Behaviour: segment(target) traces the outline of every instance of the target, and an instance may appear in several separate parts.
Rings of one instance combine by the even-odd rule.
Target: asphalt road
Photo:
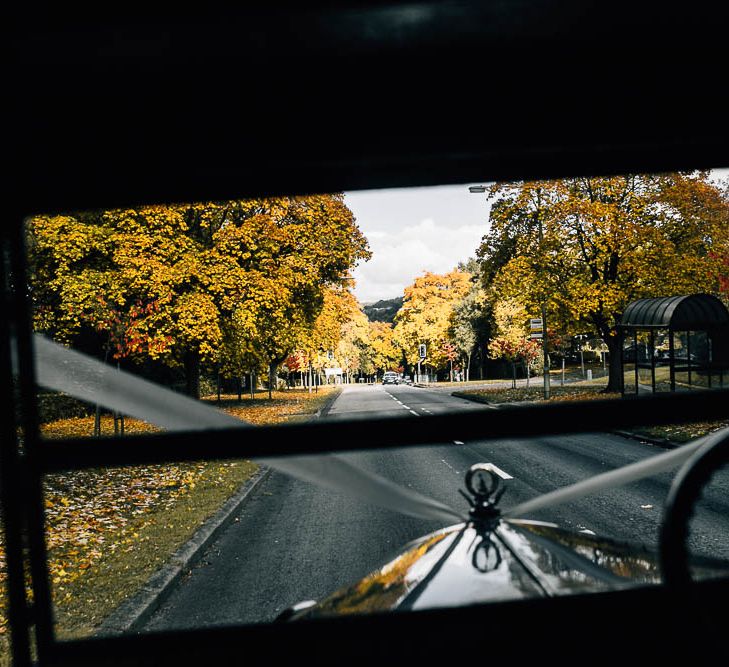
[[[408,541],[442,526],[438,522],[419,520],[366,504],[344,493],[334,493],[274,472],[254,492],[236,519],[183,580],[146,627],[155,630],[271,621],[286,607],[303,600],[320,598],[372,571]],[[465,509],[465,502],[458,492],[466,469],[475,462],[492,462],[509,477],[502,507],[508,507],[538,495],[664,451],[654,446],[612,434],[589,434],[539,438],[460,443],[455,440],[441,446],[345,454],[358,465],[457,508]],[[663,504],[673,475],[669,473],[525,517],[556,522],[563,526],[655,546]],[[384,417],[408,413],[423,418],[453,410],[482,411],[486,420],[491,409],[441,392],[404,386],[359,386],[346,387],[325,418]],[[697,519],[695,537],[707,553],[729,557],[729,474],[714,483],[705,509]]]

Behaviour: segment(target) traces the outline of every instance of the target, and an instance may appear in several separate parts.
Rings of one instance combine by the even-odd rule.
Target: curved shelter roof
[[[620,326],[633,328],[650,327],[670,328],[676,330],[706,330],[729,326],[729,311],[718,298],[708,294],[694,294],[689,295],[644,299],[637,300],[630,303],[624,311],[621,321]]]

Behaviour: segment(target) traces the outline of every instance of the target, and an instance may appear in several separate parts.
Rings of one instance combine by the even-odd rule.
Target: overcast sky
[[[489,202],[486,194],[471,194],[465,185],[345,192],[345,202],[354,214],[358,225],[369,241],[373,259],[358,266],[354,271],[356,297],[363,303],[402,296],[404,288],[425,271],[444,273],[456,267],[458,262],[473,257],[487,228]],[[729,168],[713,171],[715,177],[729,178]]]
[[[489,202],[486,194],[471,194],[466,185],[397,189],[351,192],[345,193],[345,202],[354,214],[358,225],[368,239],[373,258],[353,271],[356,282],[355,294],[362,303],[401,296],[404,288],[425,271],[444,273],[456,267],[457,263],[474,255],[487,228]]]

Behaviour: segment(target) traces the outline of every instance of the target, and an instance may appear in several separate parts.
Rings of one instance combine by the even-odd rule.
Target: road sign
[[[419,356],[421,360],[425,359],[427,355],[426,352],[426,345],[424,344],[419,344]]]
[[[533,331],[543,331],[543,322],[542,318],[530,318],[530,329]]]
[[[533,330],[530,334],[530,339],[542,339],[544,334],[540,331],[538,332],[534,331]]]

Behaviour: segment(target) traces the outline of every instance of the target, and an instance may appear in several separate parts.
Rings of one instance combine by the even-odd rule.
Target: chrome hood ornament
[[[479,463],[471,466],[465,475],[465,485],[472,497],[468,496],[464,491],[459,489],[460,493],[465,497],[471,508],[468,514],[474,522],[483,523],[490,523],[497,522],[501,515],[500,511],[497,506],[506,489],[500,477],[490,463]]]

